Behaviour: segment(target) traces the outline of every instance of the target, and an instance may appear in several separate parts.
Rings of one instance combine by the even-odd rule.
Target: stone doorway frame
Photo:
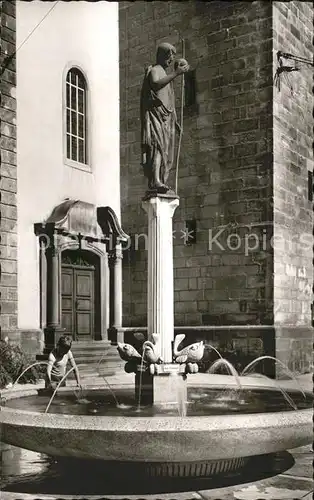
[[[46,221],[34,224],[34,231],[39,240],[40,270],[40,295],[41,327],[44,332],[45,343],[44,354],[48,353],[55,346],[58,339],[64,332],[61,326],[61,255],[62,251],[71,249],[75,250],[80,249],[92,252],[99,256],[100,260],[101,320],[101,340],[116,344],[122,328],[122,249],[121,244],[128,241],[129,237],[121,228],[117,216],[111,207],[97,207],[91,204],[77,200],[68,199],[55,207]]]
[[[60,274],[59,278],[60,288],[59,300],[60,298],[59,309],[60,316],[59,322],[62,326],[62,272],[64,268],[71,269],[72,271],[76,269],[83,270],[92,270],[94,275],[93,290],[94,300],[92,306],[93,310],[92,314],[93,320],[93,324],[91,328],[91,332],[90,341],[96,341],[107,340],[106,329],[108,315],[107,308],[107,302],[106,277],[107,272],[106,265],[103,271],[103,264],[106,264],[104,256],[97,253],[89,249],[87,250],[83,248],[73,248],[72,246],[68,246],[60,249]],[[82,256],[90,261],[89,266],[82,265],[71,262],[67,263],[63,262],[64,252],[71,257],[78,251],[83,251]],[[78,338],[72,340],[78,340]]]

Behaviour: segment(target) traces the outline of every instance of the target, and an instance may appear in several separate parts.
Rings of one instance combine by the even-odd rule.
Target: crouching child
[[[62,379],[67,372],[67,366],[69,361],[74,370],[73,369],[78,387],[81,387],[79,374],[78,369],[71,350],[72,341],[70,337],[66,336],[61,336],[56,346],[50,353],[48,359],[47,374],[46,372],[45,387],[47,389],[54,389],[57,385]],[[64,386],[67,384],[65,379],[61,385]]]

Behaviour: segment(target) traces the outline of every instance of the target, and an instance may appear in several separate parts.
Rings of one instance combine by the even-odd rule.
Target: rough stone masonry
[[[15,1],[2,0],[0,4],[0,13],[1,67],[0,90],[1,97],[0,114],[1,123],[0,136],[0,228],[0,308],[1,338],[9,337],[12,342],[18,340],[17,327],[17,176],[16,153],[16,63],[15,56],[9,57],[15,53],[16,43]]]
[[[167,41],[176,46],[180,56],[182,36],[185,41],[185,57],[196,72],[196,102],[184,109],[184,135],[181,149],[178,189],[181,203],[174,216],[175,325],[189,327],[195,336],[205,335],[218,341],[224,337],[241,346],[250,335],[262,338],[264,353],[278,356],[296,370],[307,371],[311,364],[312,333],[311,314],[313,276],[313,248],[300,250],[279,247],[280,234],[286,244],[297,231],[312,234],[313,220],[312,204],[308,197],[308,171],[314,170],[310,137],[313,123],[311,93],[312,72],[305,68],[289,76],[295,93],[284,82],[280,93],[274,88],[273,79],[277,64],[276,51],[280,50],[312,58],[311,26],[314,6],[309,2],[220,1],[206,2],[120,2],[121,169],[122,223],[133,236],[132,246],[124,255],[124,326],[146,327],[146,308],[147,251],[145,247],[147,230],[145,216],[140,205],[140,198],[145,189],[140,164],[139,94],[145,66],[150,63],[158,42]],[[188,220],[196,221],[196,244],[184,245],[184,227]],[[181,107],[178,97],[177,110]]]
[[[292,368],[298,370],[307,369],[311,366],[313,334],[312,328],[313,278],[313,203],[308,184],[309,174],[313,172],[313,93],[312,89],[313,79],[313,67],[298,64],[299,71],[290,74],[291,88],[287,85],[282,86],[281,92],[274,92],[273,111],[273,192],[274,228],[279,239],[273,253],[274,267],[274,323],[276,327],[276,344],[277,356],[284,360],[288,360]],[[313,2],[273,2],[273,49],[275,55],[280,50],[301,56],[313,61]]]

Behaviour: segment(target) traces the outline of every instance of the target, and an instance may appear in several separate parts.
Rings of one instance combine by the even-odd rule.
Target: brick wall
[[[139,108],[140,90],[144,67],[154,62],[157,43],[164,41],[172,42],[180,53],[180,36],[185,38],[186,57],[196,71],[197,91],[197,105],[190,109],[185,109],[184,134],[180,160],[179,181],[180,206],[174,214],[175,325],[252,324],[272,324],[273,299],[272,284],[273,261],[271,248],[262,242],[273,221],[269,201],[272,195],[272,8],[270,2],[159,2],[120,2],[121,118],[121,170],[122,224],[133,237],[133,247],[124,253],[124,326],[146,325],[146,304],[147,254],[142,236],[139,250],[135,248],[135,233],[147,233],[146,217],[140,202],[147,186],[140,167],[140,131]],[[181,231],[188,219],[197,219],[197,243],[190,246],[184,245]],[[180,82],[177,78],[176,86],[179,111]],[[210,240],[219,234],[218,243],[213,242],[210,249]],[[245,250],[245,246],[255,246],[255,251]]]
[[[288,359],[291,365],[310,364],[312,347],[311,308],[313,297],[313,204],[308,197],[308,172],[313,172],[313,95],[312,91],[313,81],[313,68],[299,63],[300,71],[287,75],[293,88],[282,78],[280,91],[275,89],[273,109],[274,121],[274,229],[275,235],[274,258],[274,318],[277,329],[276,349],[278,356]],[[278,67],[276,54],[278,50],[313,60],[313,2],[273,2],[274,54],[274,68]],[[293,61],[283,60],[285,65],[294,65]]]
[[[1,310],[0,321],[2,338],[8,335],[11,340],[16,340],[17,334],[17,220],[16,181],[17,177],[16,166],[16,101],[15,97],[16,77],[15,57],[9,61],[4,62],[7,56],[14,53],[16,48],[15,23],[15,1],[2,0],[0,4],[1,12],[0,18],[1,62],[1,69],[0,88],[1,96],[0,117],[1,121],[0,152],[0,212],[1,216],[0,227],[0,264],[1,268],[0,275]]]

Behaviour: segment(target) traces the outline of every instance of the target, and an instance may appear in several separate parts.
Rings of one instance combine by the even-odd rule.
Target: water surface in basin
[[[187,408],[186,416],[206,416],[243,413],[241,414],[263,413],[281,411],[293,411],[294,409],[289,402],[280,391],[268,389],[248,389],[236,390],[201,387],[189,387],[188,391]],[[149,406],[142,406],[139,410],[134,397],[134,390],[125,388],[115,390],[118,406],[109,391],[105,389],[89,391],[84,391],[83,397],[79,397],[72,392],[59,392],[53,401],[49,409],[49,413],[80,415],[118,416],[137,417],[149,417],[167,415],[178,415],[177,405],[178,401],[173,401],[173,405],[163,407]],[[13,408],[44,413],[49,400],[49,396],[29,396],[7,401],[6,406]],[[312,408],[314,397],[311,393],[307,393],[305,398],[301,392],[289,390],[288,394],[298,410]]]

